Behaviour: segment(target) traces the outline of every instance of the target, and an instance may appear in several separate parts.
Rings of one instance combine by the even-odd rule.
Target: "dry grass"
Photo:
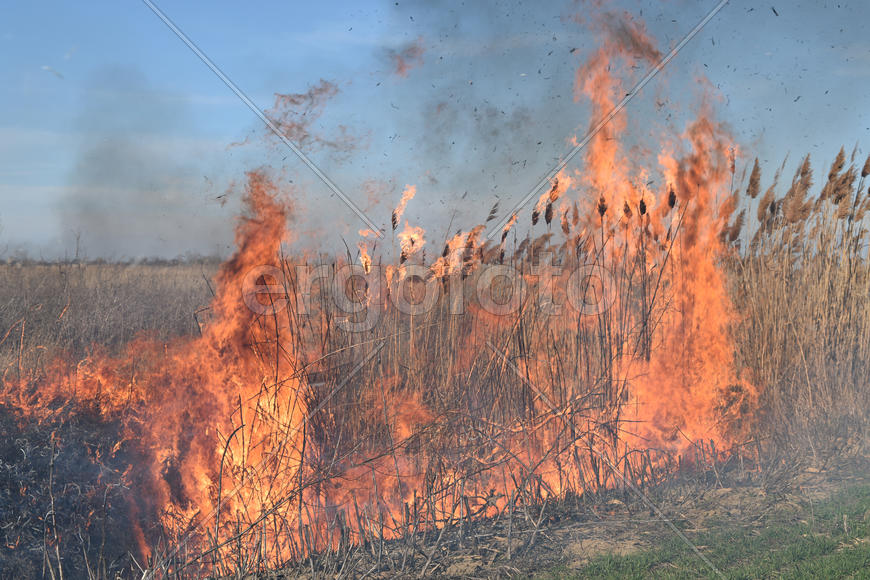
[[[140,333],[149,332],[161,339],[199,332],[195,314],[212,300],[211,280],[220,262],[213,260],[194,263],[159,262],[132,264],[117,264],[97,262],[45,263],[12,262],[0,263],[0,367],[7,373],[17,373],[20,365],[22,372],[32,372],[64,353],[75,361],[85,357],[94,346],[116,350]]]

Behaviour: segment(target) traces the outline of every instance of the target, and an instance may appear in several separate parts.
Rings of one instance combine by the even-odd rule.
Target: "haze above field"
[[[300,146],[380,226],[389,227],[390,213],[406,183],[419,188],[405,215],[440,241],[445,231],[480,223],[498,198],[503,213],[526,194],[570,148],[570,138],[583,134],[590,121],[587,102],[573,100],[574,73],[598,42],[587,16],[604,8],[593,3],[485,3],[432,2],[210,4],[199,6],[166,0],[158,6],[263,110],[275,106],[275,95],[322,90],[298,121]],[[75,5],[59,2],[16,3],[6,8],[0,31],[0,61],[5,74],[0,94],[0,258],[22,253],[49,258],[82,254],[110,258],[228,253],[245,170],[268,164],[297,190],[296,233],[302,247],[341,250],[341,235],[352,245],[364,224],[286,148],[268,135],[260,120],[143,4],[99,2]],[[662,134],[680,131],[704,92],[696,79],[705,75],[719,97],[716,114],[729,123],[746,157],[760,156],[767,182],[788,152],[792,168],[807,151],[820,167],[829,163],[841,145],[868,145],[870,134],[870,42],[865,34],[870,8],[866,2],[784,2],[771,5],[731,1],[628,106],[630,140],[640,161],[656,155],[647,146]],[[625,9],[645,24],[664,52],[678,42],[717,2],[620,2],[606,9]],[[624,73],[630,88],[646,71]]]

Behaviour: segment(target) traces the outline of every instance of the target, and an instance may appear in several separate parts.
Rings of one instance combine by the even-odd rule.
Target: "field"
[[[578,574],[643,575],[648,569],[689,576],[710,572],[675,531],[682,528],[700,553],[737,576],[858,571],[866,556],[866,470],[870,400],[870,271],[867,249],[870,165],[841,152],[815,190],[808,157],[787,187],[764,185],[757,165],[740,176],[724,145],[674,160],[673,186],[660,192],[628,191],[622,204],[602,196],[585,207],[562,200],[571,177],[556,180],[531,214],[553,231],[519,240],[509,223],[492,243],[482,237],[485,225],[447,240],[438,259],[425,258],[422,230],[401,226],[401,206],[392,217],[400,258],[392,261],[364,240],[356,255],[300,259],[276,253],[285,234],[287,211],[276,185],[262,172],[248,175],[248,215],[237,226],[238,252],[225,263],[6,263],[0,290],[2,389],[2,575],[103,578],[151,573],[171,577],[266,575],[275,570],[313,576],[473,575]],[[742,545],[728,525],[729,489],[765,502],[747,502],[748,516],[760,518],[803,487],[808,471],[854,480],[848,489],[829,485],[808,528],[803,510]],[[687,527],[679,507],[713,497],[708,524]],[[565,549],[577,535],[611,541],[578,557]],[[644,531],[675,538],[669,543],[641,541]],[[623,535],[602,531],[622,520]],[[586,522],[601,533],[579,533]]]

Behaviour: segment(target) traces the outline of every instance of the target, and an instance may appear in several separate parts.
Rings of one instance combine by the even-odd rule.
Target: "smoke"
[[[603,40],[622,46],[626,59],[613,74],[615,80],[638,78],[657,49],[639,33],[635,22],[620,15],[602,14],[595,22],[578,19],[579,5],[569,2],[545,7],[514,2],[466,4],[460,7],[450,2],[401,1],[387,3],[385,29],[396,32],[374,44],[368,68],[344,79],[340,93],[333,83],[322,80],[304,93],[278,96],[270,116],[279,120],[284,133],[314,159],[318,166],[352,197],[380,227],[390,231],[392,209],[398,201],[397,189],[404,184],[418,185],[418,194],[408,206],[408,219],[445,240],[458,228],[467,230],[478,224],[495,202],[500,200],[505,211],[532,190],[572,147],[572,138],[585,132],[591,122],[593,104],[586,98],[575,100],[574,75]],[[303,183],[299,207],[303,229],[300,239],[320,248],[339,247],[336,234],[353,237],[362,224],[292,158],[294,179]],[[371,183],[389,184],[389,195],[371,196]],[[354,142],[340,123],[366,135],[364,142]],[[583,169],[579,158],[567,170]]]
[[[268,115],[288,139],[297,145],[381,226],[388,229],[398,186],[418,184],[420,194],[408,208],[409,218],[438,233],[473,227],[497,199],[505,210],[531,190],[571,149],[571,139],[590,124],[589,102],[575,102],[572,78],[598,41],[590,23],[578,21],[576,3],[542,7],[514,3],[454,5],[449,2],[390,2],[386,7],[387,29],[399,31],[399,37],[386,37],[371,47],[371,54],[357,74],[328,81],[320,79],[301,92],[277,92]],[[176,254],[184,249],[207,253],[229,241],[228,209],[223,211],[209,200],[220,195],[202,177],[216,181],[215,168],[188,154],[198,144],[185,142],[185,130],[193,128],[189,103],[178,97],[149,90],[141,75],[105,70],[79,120],[85,134],[78,163],[70,178],[72,192],[61,209],[66,229],[81,232],[84,245],[91,254],[127,255]],[[362,224],[259,122],[253,132],[273,148],[266,162],[282,168],[286,179],[299,185],[300,239],[324,249],[342,247],[335,234],[352,236]],[[637,43],[639,36],[620,19],[605,19],[603,25],[633,53],[648,53],[655,49]]]
[[[223,146],[188,137],[194,133],[193,111],[187,98],[152,90],[142,75],[135,70],[111,68],[96,74],[76,125],[80,140],[77,159],[69,175],[68,192],[59,205],[58,212],[66,235],[79,237],[87,255],[114,258],[134,258],[148,256],[175,256],[183,253],[204,254],[222,253],[232,240],[230,210],[222,210],[211,177],[207,177],[208,153]]]
[[[412,69],[422,65],[425,49],[422,44],[422,37],[421,37],[399,49],[389,48],[385,49],[385,56],[393,67],[394,73],[401,77],[406,77]]]
[[[425,51],[425,61],[419,69],[393,89],[393,125],[413,160],[404,167],[400,181],[420,184],[420,193],[408,212],[425,212],[427,229],[440,230],[473,227],[498,198],[510,205],[525,196],[570,148],[570,139],[588,120],[584,103],[574,103],[571,78],[584,56],[578,48],[594,39],[571,17],[577,6],[567,3],[545,9],[516,2],[463,4],[461,8],[450,2],[414,2],[390,3],[391,28],[404,29]]]
[[[345,160],[352,151],[364,145],[363,138],[354,134],[345,125],[339,125],[329,133],[324,132],[317,126],[328,102],[339,93],[339,89],[335,83],[321,79],[318,83],[312,86],[304,93],[275,93],[274,106],[265,113],[284,136],[301,149],[310,153],[321,150],[327,150],[334,159]],[[268,139],[273,136],[268,130],[263,129]]]

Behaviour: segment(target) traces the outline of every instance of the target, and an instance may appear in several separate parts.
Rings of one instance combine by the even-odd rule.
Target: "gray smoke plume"
[[[95,77],[76,127],[82,138],[78,159],[69,177],[69,193],[58,208],[64,232],[80,236],[82,246],[89,255],[119,259],[152,256],[170,257],[183,253],[213,254],[224,249],[232,238],[231,213],[214,200],[221,192],[212,191],[207,159],[204,167],[203,155],[220,146],[189,138],[193,124],[190,103],[183,97],[151,90],[142,75],[129,69],[105,69]]]
[[[576,47],[590,44],[591,36],[570,17],[578,7],[568,2],[543,5],[515,2],[477,3],[402,1],[388,3],[392,29],[403,30],[425,58],[420,66],[404,72],[406,77],[392,87],[388,98],[394,105],[392,115],[398,136],[395,146],[412,152],[414,165],[402,167],[399,181],[419,184],[419,192],[408,212],[412,217],[417,211],[426,216],[425,228],[432,233],[480,224],[497,198],[506,206],[522,198],[571,146],[567,143],[577,128],[589,121],[573,98],[573,76],[583,54]],[[385,67],[389,66],[396,50],[386,52]]]

